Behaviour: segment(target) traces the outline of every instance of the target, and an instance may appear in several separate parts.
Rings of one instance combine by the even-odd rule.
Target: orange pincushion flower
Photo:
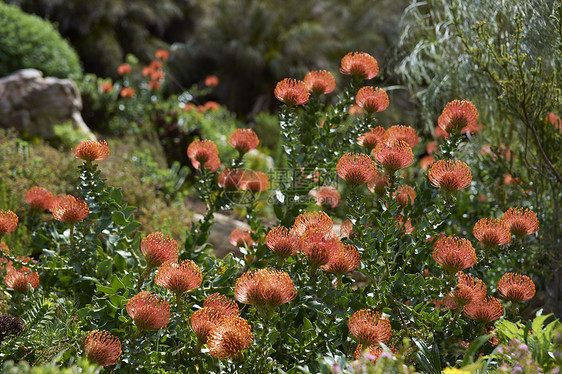
[[[243,186],[243,182],[244,170],[240,169],[234,169],[226,168],[219,173],[218,178],[218,185],[228,191],[241,190]]]
[[[34,186],[26,192],[25,197],[25,201],[34,209],[39,211],[50,210],[52,206],[54,199],[54,195],[47,189],[43,187],[38,186]]]
[[[94,330],[89,333],[84,342],[84,352],[88,360],[101,366],[110,366],[118,363],[122,352],[121,347],[121,343],[119,339],[107,331],[103,331]]]
[[[140,247],[149,268],[155,268],[160,266],[167,261],[174,261],[178,259],[179,250],[177,242],[169,236],[164,236],[164,234],[160,232],[155,232],[146,236],[141,242]]]
[[[434,132],[434,136],[438,139],[444,138],[448,138],[450,137],[449,133],[442,128],[439,125],[435,127]]]
[[[242,228],[237,226],[230,234],[229,238],[229,242],[234,246],[239,247],[251,246],[256,243],[251,237],[252,231],[249,229]]]
[[[22,294],[27,292],[29,287],[34,290],[39,284],[39,274],[36,272],[31,272],[30,267],[22,266],[19,270],[7,265],[8,270],[4,280],[4,282],[7,287],[12,289],[16,292]]]
[[[93,161],[102,160],[106,159],[109,155],[109,147],[105,140],[98,141],[86,140],[78,144],[74,151],[75,158],[79,158],[85,161]]]
[[[352,116],[359,116],[364,114],[364,109],[355,104],[354,104],[350,106],[348,110],[348,114]]]
[[[448,160],[439,160],[433,163],[429,172],[428,175],[430,182],[434,187],[440,188],[446,192],[449,193],[468,187],[472,180],[472,174],[466,163],[459,161]]]
[[[170,260],[163,263],[159,268],[154,280],[155,284],[159,285],[169,290],[178,295],[188,292],[200,286],[202,279],[202,273],[198,266],[191,260]]]
[[[256,148],[259,144],[259,140],[257,134],[251,129],[236,129],[228,138],[228,143],[237,150],[240,154],[244,154]]]
[[[75,197],[71,195],[56,195],[52,205],[52,213],[55,220],[67,223],[74,224],[83,220],[89,215],[89,208],[87,204],[84,200]]]
[[[286,228],[282,226],[277,226],[268,232],[265,238],[265,242],[268,248],[278,256],[281,258],[287,258],[295,255],[299,252],[300,242],[294,231],[290,231]]]
[[[362,87],[357,93],[355,99],[357,105],[369,113],[373,113],[383,111],[389,106],[389,101],[387,93],[379,87],[375,88],[371,86]]]
[[[114,87],[113,86],[112,82],[103,82],[100,86],[100,91],[103,93],[109,93],[113,92]]]
[[[446,297],[444,301],[448,309],[454,309],[461,308],[468,304],[481,301],[485,299],[487,291],[487,288],[483,281],[461,272],[457,273],[458,282],[455,290]]]
[[[350,153],[346,153],[339,159],[336,169],[338,176],[343,179],[349,184],[354,187],[356,187],[373,179],[376,175],[376,165],[370,156],[364,154]]]
[[[269,180],[267,176],[264,172],[258,171],[246,170],[243,174],[241,184],[242,191],[243,190],[255,192],[261,192],[266,191],[269,187]]]
[[[167,60],[169,57],[169,51],[168,51],[164,49],[157,49],[155,53],[155,58],[162,60]]]
[[[277,99],[286,104],[292,106],[297,106],[307,104],[310,94],[306,85],[303,81],[296,80],[288,78],[286,78],[279,82],[278,82],[275,88],[274,93]]]
[[[509,208],[504,214],[502,219],[509,229],[511,233],[517,237],[534,234],[538,231],[539,227],[539,222],[534,212],[531,210],[519,208]]]
[[[403,217],[400,213],[393,218],[396,222],[396,227],[400,228],[402,234],[407,235],[408,235],[414,231],[415,231],[415,227],[412,225],[412,221],[409,217],[405,223],[403,221]]]
[[[437,149],[437,143],[436,141],[432,141],[428,143],[427,142],[426,148],[426,152],[430,155],[434,153]]]
[[[511,242],[511,234],[508,227],[502,219],[482,218],[475,225],[473,229],[473,234],[484,246],[491,247],[507,244]]]
[[[130,64],[126,63],[125,63],[118,66],[117,71],[119,75],[126,75],[130,73],[131,73],[132,69]]]
[[[477,123],[473,125],[469,125],[463,128],[462,127],[461,133],[464,134],[468,134],[472,135],[477,134],[481,132],[483,128],[483,126],[481,123]]]
[[[18,217],[13,211],[9,210],[3,211],[5,210],[0,209],[0,236],[11,233],[17,228],[18,222]]]
[[[306,256],[312,268],[318,268],[327,264],[328,264],[333,254],[339,252],[343,244],[337,236],[331,232],[327,234],[321,230],[312,230],[308,230],[303,236],[301,240],[302,247],[301,249],[302,253]]]
[[[206,343],[211,331],[218,326],[221,321],[225,316],[217,309],[209,307],[204,307],[196,311],[191,316],[189,321],[191,330],[194,332],[198,340],[202,343]]]
[[[325,70],[321,70],[317,71],[311,71],[307,73],[304,79],[304,82],[310,92],[317,94],[327,94],[332,92],[335,88],[336,84],[335,79],[331,73]]]
[[[330,217],[323,211],[317,212],[306,212],[301,214],[296,217],[294,224],[291,230],[300,239],[306,232],[311,231],[316,231],[320,232],[325,235],[332,232],[333,227],[333,223]]]
[[[375,58],[368,54],[364,52],[350,52],[342,58],[341,62],[340,73],[347,75],[351,75],[358,79],[372,79],[378,74],[379,70],[378,64]]]
[[[557,115],[553,112],[550,112],[546,118],[546,120],[556,127],[561,131],[562,131],[562,119]]]
[[[119,95],[124,98],[131,98],[135,96],[135,92],[134,88],[130,87],[122,87],[120,91]]]
[[[239,308],[235,301],[223,295],[218,293],[214,293],[206,298],[203,302],[203,307],[212,308],[219,311],[223,315],[239,315]]]
[[[345,219],[347,220],[343,221],[340,227],[340,234],[342,238],[352,238],[356,235],[353,230],[353,222],[349,219]]]
[[[321,269],[329,273],[339,274],[343,275],[355,269],[360,265],[361,261],[360,255],[357,249],[353,245],[349,244],[343,244],[336,247],[338,249],[330,252],[329,260],[327,264],[320,266]]]
[[[399,125],[394,125],[389,128],[386,132],[389,140],[402,140],[408,143],[411,148],[416,147],[419,143],[419,138],[416,130],[409,126]]]
[[[220,162],[218,149],[216,145],[213,141],[209,140],[199,140],[199,139],[192,142],[188,147],[187,151],[187,155],[191,160],[192,164],[195,169],[199,169],[202,164],[204,168],[209,169],[209,171],[214,172],[220,167]]]
[[[270,268],[266,268],[253,271],[249,271],[242,274],[235,284],[234,293],[235,299],[242,303],[254,306],[263,314],[268,315],[277,307],[292,300],[296,297],[296,290],[292,280],[286,272]]]
[[[503,308],[500,301],[496,298],[492,297],[488,297],[484,299],[484,300],[466,305],[463,309],[464,314],[468,317],[480,323],[488,323],[496,320],[503,316]]]
[[[414,160],[412,149],[405,141],[392,141],[390,142],[383,142],[378,144],[372,153],[379,166],[389,173],[391,174],[399,170],[407,167],[413,164]]]
[[[251,331],[251,327],[245,319],[237,316],[225,316],[218,326],[211,330],[210,335],[207,340],[207,344],[209,349],[209,354],[220,359],[227,359],[236,357],[240,355],[242,351],[249,348],[253,342],[253,335]]]
[[[382,126],[378,126],[375,128],[370,128],[369,131],[358,137],[357,142],[360,145],[366,148],[370,151],[376,147],[379,143],[385,140],[386,136],[386,131]]]
[[[426,170],[428,170],[433,164],[436,160],[434,155],[430,154],[423,157],[422,158],[420,161],[420,168],[425,171]]]
[[[132,297],[127,303],[126,310],[138,328],[142,330],[158,330],[167,326],[170,318],[170,308],[168,302],[164,299],[148,291],[143,291]]]
[[[460,131],[464,128],[469,126],[473,128],[477,127],[479,114],[476,108],[472,102],[464,100],[454,100],[448,103],[447,103],[442,113],[438,119],[438,125],[448,133],[456,131]]]
[[[363,349],[363,344],[358,344],[358,345],[354,353],[354,358],[357,360],[361,359],[362,356],[364,356],[370,360],[370,362],[375,363],[379,358],[384,351],[382,347],[378,345],[370,345]],[[392,347],[389,347],[393,352],[396,350]]]
[[[384,195],[386,191],[386,188],[390,185],[388,177],[386,176],[382,173],[378,171],[377,170],[375,177],[368,182],[367,185],[368,189],[372,192],[375,193],[380,196]]]
[[[446,236],[441,235],[434,244],[432,256],[437,263],[446,271],[452,273],[456,273],[461,270],[467,269],[475,264],[477,260],[476,253],[470,241],[466,239],[453,236],[446,237]]]
[[[321,207],[334,208],[338,206],[341,199],[341,196],[337,190],[337,189],[331,186],[322,186],[316,191],[315,196],[316,204]]]
[[[398,204],[403,208],[409,205],[413,205],[415,200],[416,194],[414,190],[411,186],[405,185],[403,185],[398,187],[394,195],[395,198]]]
[[[210,75],[206,77],[204,81],[205,86],[210,87],[215,87],[219,85],[219,80],[217,76],[215,75]]]
[[[505,299],[514,303],[518,303],[523,301],[527,301],[534,297],[536,292],[534,282],[527,276],[514,273],[505,273],[498,283],[497,289],[501,296]]]
[[[379,313],[369,309],[364,309],[356,312],[348,319],[348,326],[349,330],[354,337],[363,345],[377,345],[380,343],[386,344],[389,340],[392,334],[391,324],[385,317],[380,315]]]
[[[147,88],[151,90],[156,90],[160,89],[162,85],[161,82],[153,80],[147,83]]]

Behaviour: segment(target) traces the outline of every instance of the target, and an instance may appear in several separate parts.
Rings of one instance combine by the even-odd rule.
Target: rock
[[[0,79],[0,128],[14,128],[21,133],[26,133],[32,136],[38,136],[48,139],[56,138],[53,127],[70,120],[73,124],[75,129],[80,129],[89,139],[96,140],[95,136],[84,122],[81,116],[82,103],[80,94],[74,82],[68,79],[62,79],[50,77],[43,77],[40,71],[33,69],[24,69]]]

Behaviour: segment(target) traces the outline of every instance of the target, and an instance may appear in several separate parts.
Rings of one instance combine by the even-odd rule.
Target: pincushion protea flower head
[[[192,314],[190,318],[189,323],[191,329],[202,344],[206,343],[211,331],[220,324],[221,321],[225,316],[217,309],[209,307],[203,307]]]
[[[125,63],[118,66],[117,71],[119,75],[126,75],[130,73],[131,73],[132,69],[130,64],[126,63]]]
[[[473,229],[473,234],[485,247],[495,247],[507,244],[511,242],[511,234],[508,227],[502,219],[482,218],[475,225]]]
[[[310,94],[307,85],[303,81],[286,78],[281,81],[277,83],[274,92],[275,97],[282,102],[290,106],[297,106],[306,104],[308,102]]]
[[[34,186],[26,192],[25,197],[25,201],[34,209],[39,211],[50,210],[52,206],[54,199],[54,195],[47,189],[43,187],[38,186]]]
[[[384,90],[379,87],[375,88],[371,86],[365,86],[360,89],[357,93],[355,99],[357,105],[368,113],[373,113],[380,112],[386,110],[389,105],[389,99],[387,94]]]
[[[95,141],[90,140],[86,140],[78,144],[75,149],[74,152],[75,157],[81,159],[85,161],[93,161],[102,160],[106,159],[109,155],[109,146],[105,140]]]
[[[188,292],[200,286],[202,279],[202,273],[198,266],[191,260],[170,260],[163,263],[159,268],[154,280],[155,284],[159,285],[169,290],[178,295]]]
[[[550,112],[547,116],[545,120],[549,122],[561,131],[562,131],[562,119],[557,115],[553,112]]]
[[[363,344],[359,344],[354,352],[354,359],[359,360],[364,356],[372,363],[376,362],[384,351],[382,347],[378,345],[370,345],[364,348]]]
[[[22,266],[19,270],[7,265],[6,268],[8,269],[5,277],[4,282],[7,287],[12,289],[16,292],[22,294],[26,293],[30,287],[34,289],[40,284],[39,275],[37,272],[31,272],[30,267]]]
[[[334,253],[339,252],[343,244],[339,238],[332,232],[327,234],[321,230],[316,230],[309,230],[302,236],[301,241],[302,245],[301,252],[304,254],[312,268],[318,268],[327,264]]]
[[[308,231],[317,231],[322,233],[325,235],[333,231],[333,223],[330,217],[326,213],[322,211],[317,212],[306,212],[301,214],[296,217],[294,224],[291,230],[298,238],[302,238],[303,235]]]
[[[463,309],[464,314],[468,317],[480,323],[488,323],[496,320],[500,318],[504,313],[503,308],[500,301],[496,298],[492,297],[488,297],[484,299],[484,300],[466,305]]]
[[[380,143],[376,146],[372,153],[378,165],[390,174],[392,174],[398,170],[405,168],[413,164],[414,160],[412,149],[405,141],[391,141]]]
[[[223,315],[239,315],[239,308],[234,300],[223,295],[218,293],[214,293],[206,298],[203,302],[203,307],[212,308],[219,311]]]
[[[211,330],[210,334],[207,340],[207,345],[211,356],[221,359],[227,359],[239,356],[244,350],[249,348],[253,342],[253,335],[251,331],[251,327],[245,319],[237,316],[225,316],[218,326]]]
[[[472,181],[472,176],[467,164],[461,161],[455,161],[448,159],[446,160],[439,160],[433,163],[428,174],[429,182],[435,187],[440,188],[446,192],[449,193],[468,187]]]
[[[253,271],[248,271],[242,274],[235,284],[234,293],[235,299],[244,304],[255,306],[263,317],[268,319],[274,309],[283,304],[292,301],[296,296],[296,290],[293,282],[288,273],[278,270],[270,268],[266,268]]]
[[[294,231],[291,231],[284,227],[279,225],[268,232],[265,239],[265,242],[268,248],[278,256],[284,259],[295,255],[299,252],[300,242]]]
[[[236,169],[226,168],[219,173],[218,178],[218,184],[223,188],[228,191],[242,190],[243,185],[244,169]]]
[[[254,149],[258,146],[259,140],[257,134],[251,129],[243,129],[239,128],[234,131],[228,138],[228,143],[238,151],[242,155]]]
[[[506,225],[510,230],[511,233],[517,237],[534,234],[538,231],[539,227],[539,222],[534,212],[531,210],[519,208],[509,208],[504,214],[502,219]]]
[[[487,292],[487,288],[483,281],[461,272],[457,272],[457,276],[458,280],[456,289],[449,294],[444,300],[445,305],[447,309],[455,309],[462,308],[470,303],[479,302],[485,299]]]
[[[366,148],[370,151],[375,148],[377,144],[378,144],[386,139],[386,131],[382,126],[378,126],[375,128],[370,128],[369,131],[358,137],[357,144]]]
[[[396,223],[396,227],[398,227],[403,235],[408,235],[414,231],[415,231],[415,227],[412,224],[412,219],[409,217],[404,224],[403,219],[403,215],[399,214],[394,216],[394,219]]]
[[[460,131],[465,127],[469,126],[476,127],[479,115],[476,108],[472,102],[465,100],[454,100],[448,103],[447,103],[442,113],[438,119],[438,125],[448,133],[456,131]]]
[[[323,186],[317,189],[314,196],[318,206],[322,207],[331,208],[335,208],[338,206],[341,199],[341,195],[335,187],[329,186]]]
[[[341,275],[345,274],[355,269],[360,265],[361,261],[360,255],[357,249],[353,245],[349,244],[343,244],[338,246],[337,246],[335,250],[330,253],[329,259],[327,264],[320,266],[321,269],[327,272],[336,274]]]
[[[379,343],[386,344],[389,340],[391,338],[392,332],[390,321],[380,314],[379,313],[369,309],[364,309],[356,312],[348,319],[348,326],[349,330],[354,337],[363,345],[379,345]]]
[[[378,64],[375,58],[368,54],[364,52],[350,52],[342,58],[341,62],[340,73],[347,75],[351,75],[356,78],[361,80],[366,79],[372,79],[378,74],[379,70]]]
[[[403,185],[398,187],[394,195],[395,198],[398,204],[403,208],[409,205],[413,205],[415,200],[416,194],[414,190],[411,186],[405,185]]]
[[[121,347],[121,343],[119,339],[107,331],[103,331],[94,330],[89,333],[84,342],[84,352],[89,361],[101,366],[110,366],[118,363],[122,352]]]
[[[169,57],[169,51],[164,49],[159,49],[155,51],[155,58],[162,60],[167,60]]]
[[[0,209],[0,236],[11,233],[17,228],[18,222],[18,217],[13,211],[9,210],[4,210]]]
[[[376,165],[370,156],[364,154],[350,153],[346,153],[339,159],[336,169],[338,176],[344,180],[353,187],[356,187],[373,179],[376,175]]]
[[[210,75],[206,77],[204,81],[205,86],[210,87],[215,87],[219,85],[219,80],[217,76],[215,75]]]
[[[399,125],[394,125],[389,128],[386,132],[386,134],[389,140],[395,140],[393,141],[401,140],[407,142],[412,149],[419,144],[419,138],[416,130],[409,126]]]
[[[448,237],[441,235],[434,244],[432,256],[437,263],[446,271],[450,273],[456,273],[472,266],[476,263],[477,259],[475,250],[469,240],[453,236]]]
[[[220,162],[218,149],[216,145],[213,141],[209,140],[199,140],[199,139],[192,142],[188,147],[187,151],[187,155],[191,160],[192,164],[195,169],[198,169],[202,166],[212,172],[216,171],[220,166]]]
[[[52,205],[52,213],[55,220],[67,223],[74,224],[83,220],[89,215],[89,208],[87,204],[84,200],[75,197],[71,195],[56,195]]]
[[[515,273],[505,273],[498,283],[497,289],[501,296],[505,299],[514,303],[518,303],[523,301],[527,301],[534,297],[536,292],[534,282],[527,276]]]
[[[386,188],[391,185],[390,184],[388,177],[386,176],[381,172],[377,171],[375,177],[368,182],[367,185],[368,189],[372,192],[377,194],[377,195],[381,196],[385,195],[386,191]]]
[[[131,98],[135,96],[135,89],[131,87],[122,87],[119,93],[120,97],[127,98]]]
[[[311,71],[307,73],[304,79],[304,82],[310,92],[317,94],[326,94],[330,93],[335,89],[336,85],[335,79],[331,73],[325,70],[320,70],[316,71]]]
[[[253,231],[249,229],[238,227],[236,227],[231,233],[229,237],[229,241],[233,246],[240,247],[244,247],[248,246],[249,247],[256,243],[252,238]]]
[[[266,191],[269,187],[269,181],[268,177],[265,173],[260,171],[247,170],[242,174],[241,186],[242,190],[250,191],[255,192],[261,192]]]
[[[428,170],[436,161],[435,156],[431,154],[423,157],[422,158],[420,161],[420,168],[425,171],[426,170]]]
[[[164,236],[164,234],[160,232],[156,232],[148,235],[141,241],[140,248],[146,260],[148,268],[154,268],[158,267],[167,261],[174,261],[178,259],[179,250],[177,242],[169,236]]]
[[[137,327],[142,330],[158,330],[164,328],[168,324],[170,317],[170,308],[168,302],[164,299],[148,291],[143,291],[132,297],[127,303],[126,308],[129,315],[133,320]]]

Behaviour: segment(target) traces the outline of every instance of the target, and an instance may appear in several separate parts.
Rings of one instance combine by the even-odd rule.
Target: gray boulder
[[[81,96],[74,82],[68,79],[62,79],[50,77],[44,77],[40,71],[33,69],[24,69],[0,79],[0,128],[15,128],[18,132],[49,139],[56,137],[52,127],[70,120],[75,128],[81,130],[89,139],[96,140],[95,136],[82,119],[80,112],[82,108]]]

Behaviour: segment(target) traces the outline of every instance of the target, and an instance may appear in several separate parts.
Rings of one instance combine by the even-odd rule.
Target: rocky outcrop
[[[89,138],[95,141],[95,136],[84,122],[81,116],[82,103],[80,94],[74,82],[68,79],[62,79],[50,77],[44,77],[40,71],[33,69],[24,69],[16,72],[6,77],[0,79],[0,128],[15,128],[18,132],[49,139],[56,137],[52,127],[70,120],[76,129],[80,129]]]

